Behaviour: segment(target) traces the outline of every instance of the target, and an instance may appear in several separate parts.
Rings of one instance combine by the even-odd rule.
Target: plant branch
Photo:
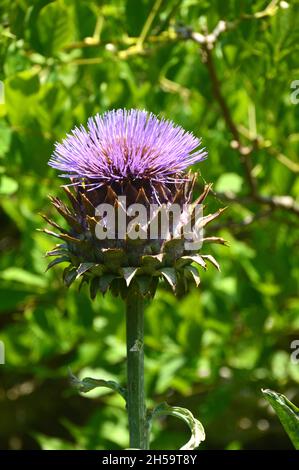
[[[249,187],[249,199],[254,202],[266,205],[273,209],[285,209],[299,216],[299,204],[290,196],[283,195],[281,196],[264,196],[259,193],[257,181],[253,174],[252,157],[253,152],[258,149],[258,141],[256,138],[251,141],[251,146],[245,146],[242,144],[241,135],[238,128],[233,119],[226,100],[221,90],[221,84],[217,74],[216,68],[213,59],[212,52],[211,41],[207,40],[201,43],[203,55],[203,60],[207,67],[211,81],[214,96],[220,107],[225,122],[234,139],[231,144],[239,153],[242,164],[245,172],[245,176]]]
[[[164,0],[156,0],[146,20],[140,35],[138,39],[136,44],[137,48],[142,49],[144,41],[145,41],[147,37],[151,27],[158,12],[162,5]]]

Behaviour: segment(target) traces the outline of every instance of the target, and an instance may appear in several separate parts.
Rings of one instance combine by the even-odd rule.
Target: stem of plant
[[[127,405],[129,425],[130,443],[130,448],[141,449],[147,449],[147,439],[146,415],[144,385],[144,300],[141,294],[130,287],[126,303],[126,328],[127,350]]]

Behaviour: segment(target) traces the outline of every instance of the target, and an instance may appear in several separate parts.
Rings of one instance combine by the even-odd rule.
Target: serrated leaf
[[[295,448],[295,449],[299,450],[299,409],[283,395],[268,389],[262,390],[262,392],[267,400],[274,409],[284,428],[286,432],[290,438]]]
[[[188,409],[179,407],[174,407],[170,406],[166,403],[162,403],[155,408],[149,415],[148,420],[148,424],[150,428],[151,422],[153,418],[166,415],[174,416],[183,421],[187,424],[191,432],[191,437],[185,445],[180,448],[180,450],[193,450],[197,448],[205,439],[205,434],[204,429],[200,421],[196,419],[193,415]]]

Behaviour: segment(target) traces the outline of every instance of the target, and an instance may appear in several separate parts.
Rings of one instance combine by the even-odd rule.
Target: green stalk
[[[129,424],[130,444],[130,448],[141,449],[147,449],[147,443],[146,416],[144,386],[144,300],[140,293],[130,288],[126,303],[127,360],[127,405]]]

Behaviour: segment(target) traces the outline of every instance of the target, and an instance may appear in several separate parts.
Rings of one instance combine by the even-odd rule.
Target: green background
[[[210,249],[222,266],[221,274],[212,268],[203,274],[200,288],[192,290],[185,298],[177,299],[162,284],[154,301],[146,312],[146,391],[150,404],[162,402],[189,408],[204,425],[207,437],[202,449],[288,449],[291,445],[281,426],[262,397],[261,388],[270,388],[286,394],[295,403],[299,403],[299,366],[290,360],[291,342],[299,337],[299,235],[298,225],[299,173],[299,105],[291,102],[291,83],[299,77],[299,1],[202,0],[54,1],[1,0],[0,57],[5,103],[0,105],[0,335],[6,349],[6,365],[0,365],[0,449],[115,449],[129,446],[125,411],[121,398],[104,389],[85,395],[78,394],[68,383],[68,366],[76,375],[125,381],[125,341],[123,302],[108,296],[90,302],[87,291],[67,290],[61,282],[62,267],[45,274],[46,260],[43,255],[54,243],[35,229],[44,227],[39,211],[53,216],[47,196],[62,194],[56,173],[47,166],[55,141],[92,115],[114,108],[143,108],[170,119],[201,136],[210,158],[199,165],[199,187],[204,181],[213,182],[214,194],[209,195],[207,212],[227,205],[229,210],[209,227],[209,234],[222,236],[229,241],[230,247],[217,246]],[[188,431],[181,422],[168,418],[156,423],[153,432],[152,449],[176,449],[188,439]],[[226,31],[220,32],[219,21],[225,21]]]

